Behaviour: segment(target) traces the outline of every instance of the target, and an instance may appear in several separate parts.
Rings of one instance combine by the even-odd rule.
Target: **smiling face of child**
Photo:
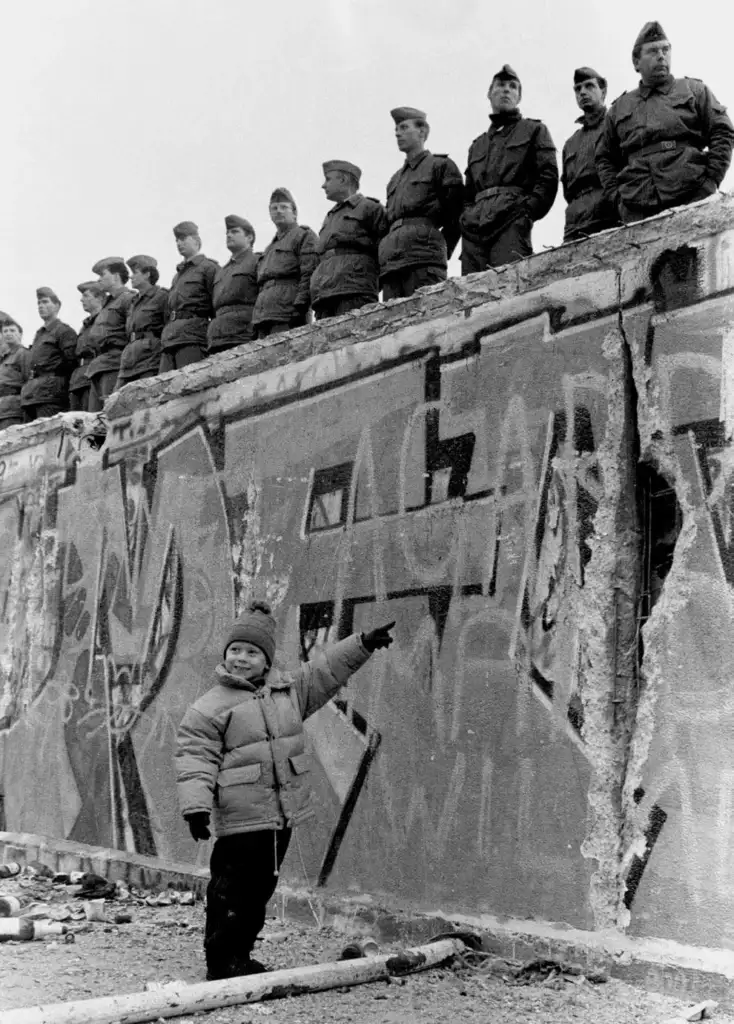
[[[229,644],[225,653],[225,667],[231,673],[237,675],[251,682],[264,678],[268,665],[267,657],[259,647],[252,643],[238,640]]]

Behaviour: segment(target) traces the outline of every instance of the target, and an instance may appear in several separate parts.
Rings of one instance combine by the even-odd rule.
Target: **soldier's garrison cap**
[[[358,166],[348,161],[342,160],[332,160],[326,161],[322,164],[324,175],[331,171],[336,171],[350,174],[359,182],[361,178],[362,171]]]
[[[633,53],[643,46],[643,44],[650,42],[655,42],[668,39],[668,38],[661,24],[657,21],[648,21],[642,28],[635,41],[633,48]]]
[[[295,211],[297,212],[297,205],[291,192],[286,187],[276,187],[273,191],[270,197],[269,203],[290,203]]]
[[[521,84],[521,81],[518,74],[510,65],[506,63],[492,76],[492,83],[497,79],[510,80],[514,80]]]
[[[239,228],[254,237],[255,233],[253,226],[246,218],[233,214],[225,216],[224,220],[226,229]]]
[[[129,258],[126,262],[131,271],[139,270],[157,269],[157,260],[153,257],[148,255],[140,254]]]
[[[192,221],[183,221],[176,225],[173,229],[174,236],[180,239],[192,236],[199,236],[199,230],[198,225]]]
[[[16,320],[11,316],[3,311],[0,311],[0,328],[7,326],[14,326],[18,328],[22,334],[22,329]]]
[[[427,120],[426,112],[419,109],[407,106],[393,108],[390,112],[391,116],[397,125],[406,120]]]
[[[601,88],[606,90],[607,84],[607,80],[591,67],[587,66],[583,66],[574,70],[574,86],[590,79],[597,80]]]
[[[43,286],[36,288],[36,295],[37,301],[44,298],[51,299],[56,305],[61,306],[61,301],[51,287]]]
[[[106,294],[105,293],[104,289],[100,284],[98,280],[88,280],[77,285],[77,290],[81,293],[90,292],[100,297]]]
[[[104,258],[96,262],[91,269],[93,273],[100,275],[111,266],[117,264],[121,264],[124,266],[125,262],[122,257],[113,256],[111,257]]]

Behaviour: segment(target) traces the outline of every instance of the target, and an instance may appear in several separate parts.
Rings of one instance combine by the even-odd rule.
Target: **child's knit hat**
[[[260,648],[268,659],[268,663],[272,666],[275,650],[275,640],[276,622],[272,615],[270,605],[263,601],[251,601],[246,612],[241,615],[234,623],[229,633],[225,644],[224,655],[231,644],[236,641],[249,642]]]

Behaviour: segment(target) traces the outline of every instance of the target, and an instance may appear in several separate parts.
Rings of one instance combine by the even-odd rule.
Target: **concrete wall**
[[[101,453],[87,443],[94,424],[72,414],[6,433],[0,443],[0,766],[5,827],[204,863],[207,850],[191,843],[178,817],[171,759],[176,727],[186,706],[207,687],[231,618],[250,596],[266,596],[278,610],[280,661],[293,665],[317,644],[395,617],[398,643],[369,662],[337,700],[309,721],[318,819],[298,831],[286,867],[290,877],[434,908],[549,920],[589,929],[613,927],[732,949],[732,779],[729,669],[732,628],[728,445],[734,410],[730,300],[732,202],[712,202],[389,305],[293,332],[121,391],[108,405],[109,434]]]

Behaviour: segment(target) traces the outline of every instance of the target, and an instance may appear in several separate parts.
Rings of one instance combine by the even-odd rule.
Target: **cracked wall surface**
[[[178,816],[171,760],[175,731],[185,707],[207,687],[231,618],[251,595],[267,597],[278,611],[280,662],[292,665],[326,641],[396,618],[397,644],[371,661],[308,725],[317,818],[298,833],[285,868],[289,876],[432,907],[541,919],[594,929],[618,928],[709,943],[726,931],[732,765],[727,752],[729,608],[728,442],[734,425],[734,373],[729,365],[729,244],[734,204],[707,203],[371,310],[316,324],[123,389],[107,404],[108,438],[100,453],[82,444],[95,427],[72,416],[9,431],[0,445],[0,517],[5,535],[0,576],[0,779],[7,827],[203,863],[208,851],[192,843]]]

